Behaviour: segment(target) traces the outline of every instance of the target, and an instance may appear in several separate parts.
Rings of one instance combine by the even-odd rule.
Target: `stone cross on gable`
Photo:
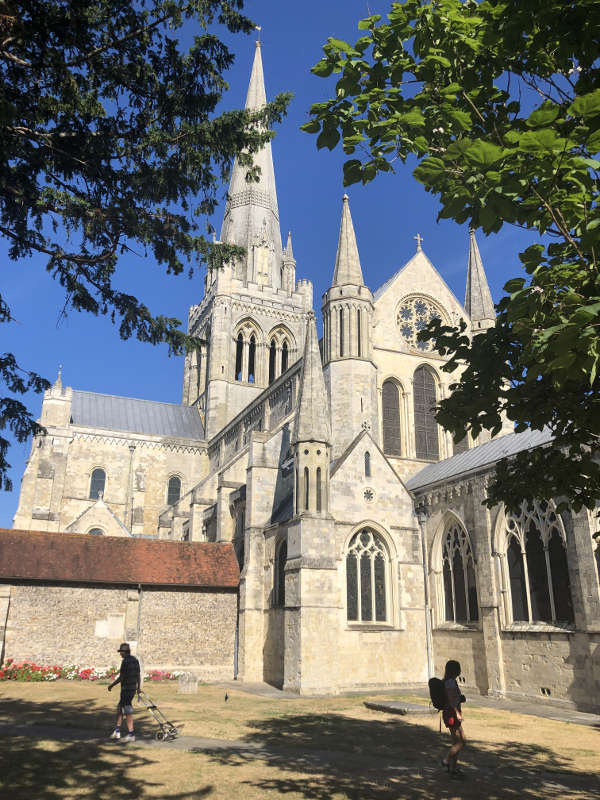
[[[417,235],[413,237],[417,242],[417,252],[418,252],[422,250],[421,244],[424,240],[424,236],[423,238],[418,232]]]

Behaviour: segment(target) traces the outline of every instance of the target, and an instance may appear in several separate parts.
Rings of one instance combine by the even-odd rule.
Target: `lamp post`
[[[428,679],[433,678],[433,653],[432,636],[431,615],[428,578],[426,545],[424,527],[427,520],[427,515],[424,505],[419,505],[415,510],[420,530],[424,586],[425,621]]]

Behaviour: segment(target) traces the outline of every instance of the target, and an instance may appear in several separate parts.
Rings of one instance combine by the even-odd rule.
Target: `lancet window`
[[[508,514],[506,518],[506,559],[513,621],[573,623],[574,619],[567,555],[565,530],[561,520],[556,514],[552,503],[534,501],[532,504],[524,503],[519,514]]]
[[[387,599],[390,563],[387,549],[381,537],[373,530],[365,528],[354,535],[350,541],[346,557],[347,607],[347,618],[349,622],[372,623],[387,622]]]
[[[234,378],[236,381],[249,383],[259,383],[258,364],[257,352],[260,345],[261,338],[257,329],[249,320],[241,325],[235,335],[235,359]]]
[[[416,458],[435,460],[439,459],[439,451],[438,428],[434,413],[436,402],[436,391],[435,380],[428,367],[422,366],[415,370],[413,378]]]
[[[449,526],[444,535],[442,549],[445,620],[449,622],[462,623],[468,623],[477,621],[479,617],[473,554],[468,534],[458,522],[454,522]]]
[[[268,338],[268,379],[270,384],[289,368],[290,362],[290,357],[293,346],[291,337],[288,331],[284,329],[279,329],[272,332]]]
[[[285,539],[279,543],[276,550],[274,576],[273,598],[275,606],[280,607],[285,606],[285,567],[287,560],[287,543]]]
[[[388,380],[384,382],[382,389],[382,411],[383,433],[383,445],[384,453],[394,456],[401,456],[400,407],[400,393],[397,385],[394,381]]]
[[[364,456],[364,469],[365,477],[371,477],[371,459],[369,451],[365,451]]]
[[[106,480],[106,474],[104,470],[100,468],[97,468],[92,471],[90,483],[89,499],[97,499],[104,495]]]
[[[167,504],[170,505],[177,503],[180,498],[181,494],[181,478],[177,476],[171,476],[168,481],[167,494]]]

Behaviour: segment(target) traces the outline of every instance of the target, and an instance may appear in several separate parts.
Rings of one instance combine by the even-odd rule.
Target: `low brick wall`
[[[126,586],[103,586],[79,584],[45,584],[29,582],[2,584],[4,598],[9,592],[4,639],[3,659],[28,660],[43,664],[74,664],[103,667],[118,664],[120,659],[116,651],[121,641],[128,640],[143,658],[145,668],[191,668],[203,679],[231,679],[233,675],[234,645],[236,618],[236,594],[233,590],[145,587],[139,591]]]

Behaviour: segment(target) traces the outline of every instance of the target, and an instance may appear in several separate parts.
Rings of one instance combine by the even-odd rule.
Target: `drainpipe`
[[[420,531],[421,544],[424,586],[425,616],[426,640],[428,679],[432,678],[434,673],[433,660],[433,653],[431,613],[429,590],[428,573],[427,565],[428,566],[424,526],[427,519],[427,514],[424,506],[420,505],[415,509]]]

